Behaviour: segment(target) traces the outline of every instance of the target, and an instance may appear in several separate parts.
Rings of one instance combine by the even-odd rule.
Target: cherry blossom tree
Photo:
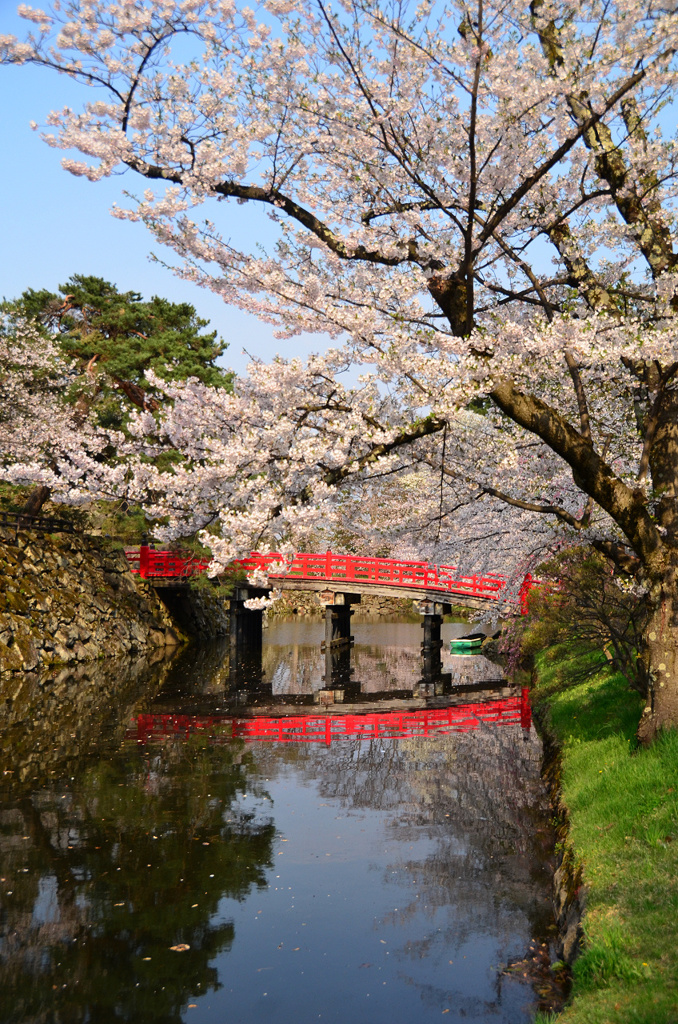
[[[112,497],[124,487],[127,471],[121,461],[109,462],[105,457],[107,451],[123,450],[125,443],[123,435],[97,429],[78,407],[63,401],[77,374],[72,365],[64,359],[56,344],[41,334],[34,324],[19,320],[6,323],[0,333],[0,478],[16,485],[33,485],[39,493],[38,509],[50,495],[55,501],[75,505],[82,504],[94,497]],[[30,515],[34,510],[27,506],[23,511]]]
[[[678,12],[665,0],[558,0],[397,3],[386,0],[267,0],[254,10],[229,0],[61,0],[48,12],[20,7],[34,27],[26,41],[3,37],[4,60],[48,67],[81,81],[93,94],[81,112],[67,109],[49,115],[48,143],[85,158],[65,157],[65,168],[94,180],[126,168],[147,182],[145,191],[115,215],[144,221],[157,239],[176,254],[176,271],[276,325],[283,340],[303,331],[325,331],[344,349],[303,369],[295,361],[258,369],[240,394],[215,400],[191,383],[165,425],[138,420],[139,435],[160,430],[182,438],[194,465],[160,481],[163,507],[186,507],[185,494],[203,488],[203,509],[209,502],[210,474],[221,481],[222,542],[229,547],[229,517],[256,530],[273,520],[310,521],[349,479],[427,466],[448,487],[514,508],[516,517],[543,516],[591,542],[641,582],[651,612],[642,652],[650,682],[640,733],[645,740],[678,720],[678,551],[676,489],[678,485],[675,203],[677,146],[667,127],[675,94]],[[267,215],[278,234],[271,251],[238,249],[229,239],[226,209],[231,201]],[[366,380],[349,394],[336,384],[340,361],[361,365]],[[284,411],[284,388],[306,393]],[[204,203],[214,206],[213,220],[200,220],[195,211]],[[153,468],[140,467],[139,485],[152,482]]]
[[[296,550],[332,550],[411,558],[457,566],[460,574],[500,573],[516,584],[505,591],[508,602],[514,599],[525,574],[539,558],[569,542],[569,532],[519,506],[520,496],[541,476],[543,498],[550,497],[563,518],[581,514],[581,494],[571,489],[561,461],[543,445],[517,444],[514,435],[498,429],[491,417],[463,410],[449,413],[444,431],[428,434],[428,420],[402,425],[405,412],[393,397],[381,395],[375,377],[367,375],[357,388],[341,385],[338,357],[252,365],[231,394],[218,394],[198,382],[168,385],[153,378],[152,386],[164,388],[163,414],[138,413],[129,424],[140,448],[131,476],[134,500],[144,504],[160,538],[171,541],[197,531],[215,555],[214,572],[255,548],[289,554]],[[614,526],[609,518],[590,509],[588,536]],[[167,447],[183,456],[183,463],[162,466],[156,457]],[[516,483],[516,468],[532,470]],[[497,498],[512,493],[509,504]]]

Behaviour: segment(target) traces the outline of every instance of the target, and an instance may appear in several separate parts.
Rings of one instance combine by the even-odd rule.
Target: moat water
[[[192,648],[172,658],[88,666],[0,684],[0,1022],[173,1024],[177,1022],[418,1024],[431,1021],[519,1024],[533,1020],[539,997],[529,981],[506,966],[552,938],[548,810],[539,774],[541,745],[514,692],[502,684],[501,670],[481,656],[454,657],[444,650],[438,679],[422,676],[419,623],[354,623],[352,660],[328,680],[321,622],[277,622],[266,630],[262,655],[234,673],[222,647]],[[467,627],[444,625],[444,640]]]

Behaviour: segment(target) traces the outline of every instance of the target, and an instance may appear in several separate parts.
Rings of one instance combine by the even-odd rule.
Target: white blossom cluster
[[[17,485],[37,484],[49,487],[55,500],[79,506],[95,497],[112,497],[124,490],[127,471],[123,465],[104,460],[101,455],[108,446],[123,448],[124,439],[121,434],[99,430],[74,406],[63,400],[75,377],[74,370],[62,357],[52,341],[45,338],[30,324],[20,322],[5,332],[0,332],[0,478]]]

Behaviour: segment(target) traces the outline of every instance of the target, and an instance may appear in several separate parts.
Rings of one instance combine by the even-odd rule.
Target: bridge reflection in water
[[[356,623],[356,646],[321,651],[322,623],[277,621],[267,630],[263,649],[256,647],[245,660],[224,649],[225,660],[220,672],[205,666],[203,686],[198,681],[202,673],[191,664],[191,685],[158,702],[138,716],[126,735],[142,744],[165,737],[187,738],[200,733],[216,744],[238,739],[248,742],[266,741],[327,744],[348,739],[412,738],[473,731],[483,726],[519,725],[526,737],[532,724],[528,690],[507,686],[501,668],[482,656],[455,656],[437,649],[433,658],[423,657],[416,647],[421,634],[418,623]],[[466,624],[451,624],[444,627],[451,634],[467,629]]]
[[[237,717],[221,715],[204,716],[181,714],[139,714],[136,720],[136,737],[139,744],[165,736],[188,738],[193,733],[208,734],[214,742],[227,742],[233,738],[247,741],[306,742],[328,743],[345,739],[374,739],[427,737],[431,735],[473,731],[483,725],[520,725],[525,731],[531,727],[531,712],[528,688],[522,688],[520,696],[468,703],[441,708],[429,708],[406,711],[397,711],[315,715],[300,715]],[[133,729],[126,736],[133,739]]]

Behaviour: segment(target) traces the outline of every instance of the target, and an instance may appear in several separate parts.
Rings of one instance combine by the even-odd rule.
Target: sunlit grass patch
[[[562,798],[570,813],[570,839],[584,867],[583,880],[586,894],[585,947],[574,968],[573,1001],[557,1019],[564,1024],[678,1024],[678,732],[664,733],[651,748],[637,749],[635,731],[643,703],[639,695],[629,690],[626,680],[600,663],[600,669],[582,680],[582,668],[590,666],[595,654],[554,655],[537,657],[538,684],[533,692],[534,703],[544,708],[562,749]]]
[[[628,955],[622,926],[618,922],[602,924],[595,928],[596,939],[587,939],[584,951],[574,964],[573,975],[579,991],[583,992],[589,989],[609,986],[613,981],[634,982],[643,977],[643,967],[638,961]]]

